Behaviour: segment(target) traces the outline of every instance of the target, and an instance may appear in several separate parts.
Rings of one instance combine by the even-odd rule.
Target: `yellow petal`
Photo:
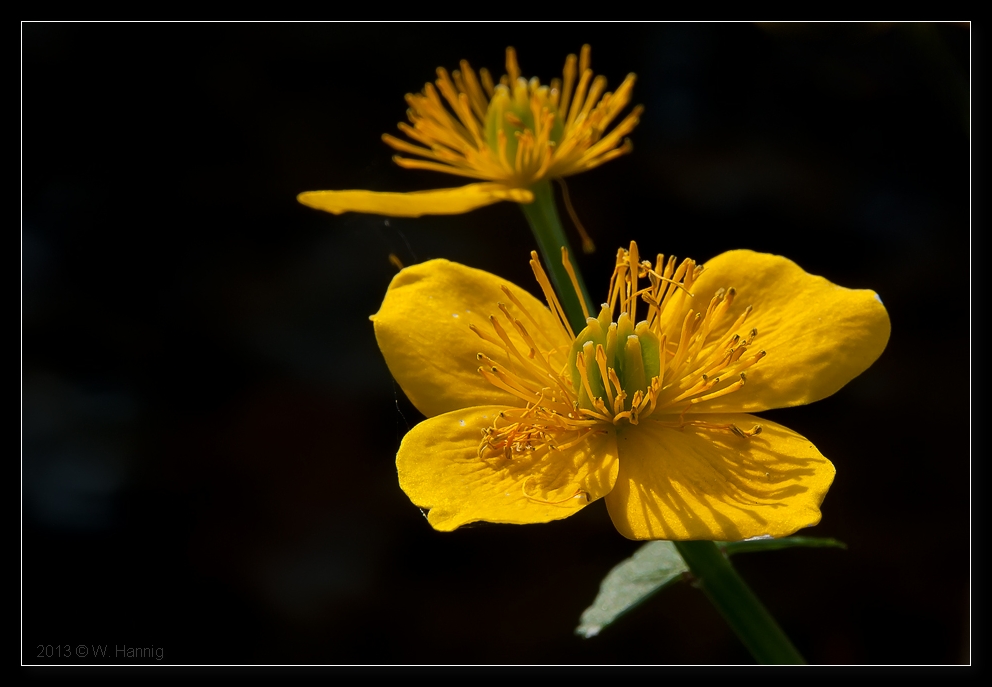
[[[807,439],[780,425],[749,415],[707,415],[705,421],[715,424],[735,423],[743,431],[761,423],[762,433],[745,439],[729,431],[688,425],[682,430],[666,427],[650,419],[617,433],[617,445],[620,452],[620,472],[615,486],[606,499],[611,518],[620,533],[631,539],[709,540],[732,541],[762,535],[782,537],[820,522],[819,507],[835,475],[834,467]]]
[[[767,409],[805,404],[830,396],[868,368],[884,350],[890,334],[890,322],[885,308],[875,291],[842,288],[822,277],[808,274],[792,261],[780,256],[737,249],[720,255],[705,264],[705,271],[693,287],[695,310],[704,309],[718,288],[736,287],[738,293],[723,325],[728,327],[749,304],[754,309],[738,333],[745,338],[754,327],[758,332],[750,351],[766,350],[767,356],[746,372],[747,382],[739,391],[693,408],[691,412],[756,412]],[[720,336],[727,330],[716,327]]]
[[[359,212],[402,217],[418,217],[424,215],[462,214],[481,207],[505,200],[521,203],[531,203],[534,195],[526,189],[512,188],[500,184],[485,182],[454,188],[403,193],[377,192],[363,190],[319,191],[303,192],[296,199],[303,205],[335,214],[347,212]]]
[[[503,407],[490,406],[463,409],[428,419],[415,427],[404,437],[396,458],[400,485],[415,505],[428,510],[428,522],[439,531],[451,531],[464,524],[479,521],[514,524],[542,523],[567,517],[610,491],[616,479],[618,465],[613,428],[607,428],[574,447],[561,451],[539,450],[509,457],[479,458],[478,450],[482,437],[481,430],[490,426]]]
[[[490,384],[479,373],[478,353],[482,353],[515,370],[520,363],[499,347],[480,338],[470,328],[471,324],[498,341],[489,316],[501,314],[497,306],[502,301],[524,324],[529,334],[546,350],[560,345],[565,351],[570,342],[551,338],[543,334],[555,335],[559,330],[555,319],[545,305],[522,289],[489,273],[444,260],[434,260],[404,269],[394,277],[379,312],[372,317],[377,340],[392,374],[413,404],[427,417],[461,408],[485,405],[525,406],[525,401]],[[505,284],[539,325],[533,327],[500,289]],[[529,348],[515,330],[509,329],[508,335],[522,353],[527,356]]]

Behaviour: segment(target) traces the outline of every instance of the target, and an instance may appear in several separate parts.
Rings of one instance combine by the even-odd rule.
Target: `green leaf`
[[[614,567],[601,582],[599,593],[593,603],[583,613],[575,633],[586,638],[594,637],[603,629],[627,612],[634,608],[671,583],[681,578],[689,569],[671,541],[652,541],[644,545],[631,557]],[[722,553],[727,556],[739,553],[774,550],[795,547],[830,547],[846,549],[846,544],[835,539],[797,536],[774,539],[754,539],[736,542],[716,542]]]
[[[622,615],[635,607],[655,593],[680,577],[688,568],[671,541],[652,541],[642,546],[632,557],[625,560],[612,569],[601,582],[599,593],[593,603],[583,613],[575,633],[586,638],[594,637],[603,629]]]
[[[719,542],[718,545],[727,556],[740,553],[775,550],[794,547],[831,547],[844,549],[848,548],[844,543],[832,538],[822,538],[797,536],[793,537],[758,539],[753,539],[735,542]]]

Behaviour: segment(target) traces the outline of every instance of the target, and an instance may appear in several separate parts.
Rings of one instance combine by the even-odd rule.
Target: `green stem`
[[[559,218],[550,181],[545,180],[530,187],[535,198],[533,203],[520,205],[530,225],[538,245],[544,265],[550,276],[555,290],[566,313],[573,331],[578,333],[586,326],[580,299],[584,299],[590,314],[595,317],[597,312],[590,298],[580,272],[574,262],[576,254],[570,247]],[[561,247],[567,248],[581,292],[581,296],[576,294],[567,272],[562,265]]]
[[[769,613],[736,572],[713,541],[673,542],[708,597],[758,662],[764,664],[803,664],[803,659]],[[543,261],[573,330],[579,333],[586,325],[580,298],[584,299],[589,312],[595,317],[596,311],[589,296],[580,271],[573,262],[573,267],[582,295],[576,294],[568,274],[562,265],[561,247],[568,248],[570,257],[575,255],[570,248],[558,215],[550,182],[544,181],[530,187],[536,199],[530,204],[520,204],[531,227],[539,247]]]
[[[674,542],[680,554],[700,584],[701,588],[758,662],[762,664],[803,664],[804,660],[773,618],[719,550],[716,544],[710,541]]]

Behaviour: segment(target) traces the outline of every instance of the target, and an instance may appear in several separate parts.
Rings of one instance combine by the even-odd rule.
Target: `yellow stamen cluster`
[[[638,106],[606,135],[606,129],[629,102],[635,78],[631,73],[615,92],[606,92],[606,78],[594,75],[590,67],[590,47],[584,45],[580,57],[568,55],[562,79],[554,79],[549,86],[542,86],[536,78],[523,79],[513,47],[507,48],[506,73],[497,85],[485,68],[477,74],[464,59],[452,74],[439,67],[436,87],[428,82],[421,94],[407,94],[409,124],[399,123],[400,130],[420,146],[387,134],[382,139],[399,152],[413,154],[424,160],[395,156],[396,163],[405,168],[434,170],[471,178],[500,182],[513,188],[524,188],[544,179],[560,178],[596,167],[631,150],[630,141],[624,138],[637,124],[642,107]]]
[[[746,370],[765,357],[765,351],[751,351],[758,330],[752,328],[745,337],[738,334],[752,310],[749,306],[727,326],[726,318],[736,295],[734,288],[718,290],[703,311],[692,308],[692,288],[704,268],[688,258],[680,263],[659,253],[655,263],[640,260],[636,243],[619,250],[607,300],[597,317],[587,317],[587,326],[575,336],[535,252],[530,263],[552,311],[557,315],[559,331],[541,332],[534,318],[504,286],[510,305],[499,303],[501,316],[490,316],[493,334],[471,326],[479,337],[504,349],[510,362],[503,365],[480,353],[480,373],[495,386],[525,401],[523,408],[504,411],[484,433],[479,455],[509,457],[534,450],[566,450],[608,425],[621,429],[652,415],[671,427],[693,426],[730,431],[744,438],[760,432],[760,425],[744,431],[735,425],[720,425],[684,418],[692,407],[730,394],[745,386]],[[520,349],[508,334],[514,330],[527,347]],[[635,325],[640,301],[646,308],[643,319]],[[563,252],[563,265],[572,270]]]

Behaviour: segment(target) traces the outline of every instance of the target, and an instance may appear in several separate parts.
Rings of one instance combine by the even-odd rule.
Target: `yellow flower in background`
[[[619,251],[606,303],[577,336],[571,329],[535,253],[531,263],[548,305],[492,274],[441,259],[403,269],[392,281],[380,311],[372,317],[377,339],[390,370],[414,405],[428,418],[405,435],[396,458],[401,487],[437,530],[449,531],[470,522],[535,523],[564,518],[603,496],[616,529],[630,539],[737,540],[761,535],[784,536],[820,521],[819,507],[834,477],[834,467],[807,439],[781,425],[753,416],[753,412],[809,403],[831,395],[870,366],[886,346],[890,328],[887,313],[874,291],[846,289],[806,272],[786,258],[743,250],[727,252],[701,266],[690,260],[642,261],[634,243]]]
[[[535,199],[531,187],[540,182],[583,172],[630,151],[630,141],[624,138],[638,123],[639,105],[607,134],[607,128],[630,101],[635,76],[629,75],[615,92],[606,92],[606,78],[594,75],[590,67],[590,46],[584,45],[580,57],[568,55],[562,79],[553,79],[550,85],[541,85],[537,79],[523,79],[513,47],[506,48],[506,73],[496,85],[485,68],[477,75],[464,59],[460,69],[450,73],[439,67],[436,87],[428,82],[421,94],[407,94],[409,124],[399,123],[399,128],[411,141],[385,134],[382,139],[393,148],[417,158],[394,156],[394,161],[403,168],[433,170],[482,181],[460,187],[408,193],[382,193],[364,190],[314,191],[298,194],[299,203],[335,214],[351,211],[412,217],[428,214],[458,214],[504,200],[530,204]]]

